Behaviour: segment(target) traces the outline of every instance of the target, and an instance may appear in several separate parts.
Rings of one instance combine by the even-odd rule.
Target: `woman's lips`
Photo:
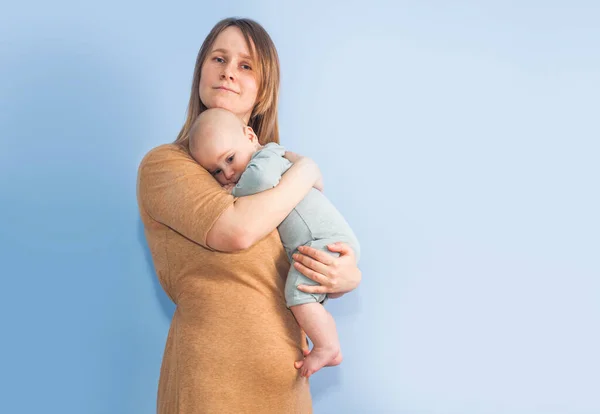
[[[233,93],[237,93],[235,94],[239,93],[233,90],[223,86],[220,86],[215,88],[214,89],[227,91]]]

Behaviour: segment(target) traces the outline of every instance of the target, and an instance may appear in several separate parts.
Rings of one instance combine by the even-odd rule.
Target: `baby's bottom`
[[[342,355],[334,319],[322,304],[314,302],[290,307],[299,325],[306,333],[313,343],[313,348],[303,361],[296,363],[296,368],[300,369],[300,375],[307,378],[324,366],[333,366],[342,363]]]

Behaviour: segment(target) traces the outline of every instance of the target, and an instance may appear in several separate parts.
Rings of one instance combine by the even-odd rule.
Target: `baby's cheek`
[[[236,175],[239,176],[243,173],[247,165],[247,163],[240,162],[237,166],[236,164]]]

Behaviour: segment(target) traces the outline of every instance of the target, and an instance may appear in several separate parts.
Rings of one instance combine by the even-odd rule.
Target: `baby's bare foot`
[[[327,367],[337,366],[338,365],[342,362],[343,358],[341,351],[339,353],[334,360],[330,363],[325,365]],[[299,361],[294,362],[294,365],[296,369],[300,369],[303,365],[305,360],[301,360]],[[302,350],[304,358],[306,358],[311,352],[311,350],[305,349]]]
[[[300,375],[304,377],[308,378],[324,366],[335,366],[341,364],[343,357],[339,348],[333,347],[329,348],[323,347],[314,347],[302,362],[297,364],[297,368],[300,368]]]

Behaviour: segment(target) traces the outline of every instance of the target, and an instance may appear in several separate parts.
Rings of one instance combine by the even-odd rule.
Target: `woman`
[[[259,194],[236,199],[226,192],[211,175],[191,159],[187,146],[189,129],[198,114],[207,108],[220,107],[232,112],[254,129],[262,144],[279,141],[277,118],[279,64],[276,50],[268,34],[260,25],[250,19],[225,19],[215,26],[204,41],[197,57],[186,121],[175,143],[160,146],[150,151],[141,162],[138,178],[138,202],[147,240],[161,285],[177,306],[168,335],[160,376],[158,395],[158,413],[181,413],[312,413],[308,381],[299,376],[297,369],[308,352],[305,339],[292,314],[286,307],[283,292],[289,264],[276,228],[313,186],[320,187],[320,171],[313,161],[291,153],[285,155],[294,162],[277,187]],[[335,244],[330,250],[341,253],[339,259],[310,248],[298,259],[298,269],[321,286],[302,286],[305,292],[327,292],[333,298],[355,289],[361,278],[352,250],[346,244]]]

